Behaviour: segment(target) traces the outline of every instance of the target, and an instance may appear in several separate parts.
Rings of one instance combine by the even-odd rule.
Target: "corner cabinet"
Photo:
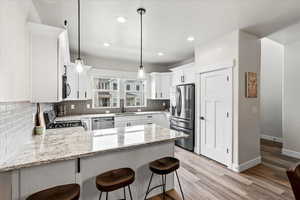
[[[68,84],[69,92],[66,99],[64,100],[84,100],[91,99],[92,97],[91,90],[91,82],[90,69],[93,67],[84,65],[83,67],[83,71],[79,74],[76,69],[76,65],[73,63],[69,64],[71,65],[66,66],[67,84]]]
[[[151,88],[151,99],[169,99],[170,97],[171,76],[171,73],[152,73],[150,74]]]
[[[179,67],[173,68],[171,69],[172,73],[172,86],[175,86],[183,84],[195,83],[196,76],[195,65],[194,63],[190,63]]]
[[[66,29],[39,24],[33,23],[28,23],[29,28],[30,32],[30,55],[31,77],[31,102],[57,102],[62,101],[63,95],[63,82],[64,66],[70,64],[70,53],[69,48],[68,33]]]

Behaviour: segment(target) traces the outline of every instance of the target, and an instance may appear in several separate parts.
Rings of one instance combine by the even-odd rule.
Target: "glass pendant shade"
[[[140,79],[144,79],[145,77],[144,67],[142,65],[139,69],[138,74],[138,78]]]
[[[77,58],[75,62],[76,66],[76,69],[78,73],[81,73],[83,70],[83,60],[79,58],[78,59]]]

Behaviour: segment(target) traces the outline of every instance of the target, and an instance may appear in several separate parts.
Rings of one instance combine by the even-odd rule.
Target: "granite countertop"
[[[56,121],[76,120],[79,120],[85,118],[103,117],[116,117],[129,116],[133,116],[158,114],[166,114],[167,116],[171,114],[170,113],[166,111],[148,111],[144,112],[133,112],[117,113],[99,114],[90,114],[74,115],[59,117],[56,118]]]
[[[10,171],[22,168],[35,166],[48,163],[65,160],[70,160],[87,156],[91,156],[103,152],[133,148],[149,144],[171,141],[181,138],[187,137],[187,135],[182,132],[160,127],[160,126],[154,124],[152,125],[147,125],[135,126],[120,128],[105,129],[93,131],[85,131],[82,127],[54,129],[47,130],[45,134],[40,136],[33,136],[30,142],[18,150],[18,153],[11,156],[4,161],[0,160],[0,172]]]

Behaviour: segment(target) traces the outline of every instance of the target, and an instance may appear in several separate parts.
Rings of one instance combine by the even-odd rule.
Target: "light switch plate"
[[[90,104],[86,104],[86,108],[89,109],[90,109]]]
[[[75,109],[75,105],[73,103],[71,106],[71,109]]]

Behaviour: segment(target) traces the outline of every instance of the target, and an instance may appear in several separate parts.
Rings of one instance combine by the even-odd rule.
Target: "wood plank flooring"
[[[240,174],[230,171],[224,166],[202,156],[197,155],[176,147],[175,155],[181,162],[181,167],[178,172],[180,177],[186,200],[295,200],[288,180],[285,174],[285,170],[300,160],[281,155],[281,145],[278,143],[262,140],[261,144],[262,164],[259,165]],[[175,191],[169,191],[169,194],[177,200],[181,199],[179,195],[175,192],[180,191],[177,181],[175,181]],[[155,197],[150,200],[157,200],[162,199],[159,197]]]

